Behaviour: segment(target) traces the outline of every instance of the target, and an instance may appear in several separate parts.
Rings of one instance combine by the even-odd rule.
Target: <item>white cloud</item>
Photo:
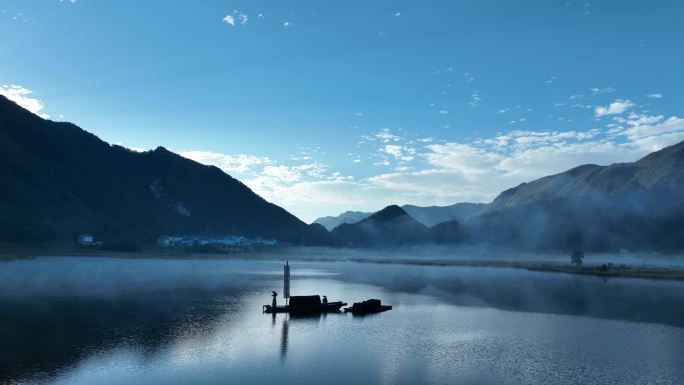
[[[624,136],[633,145],[645,152],[655,151],[668,145],[684,140],[684,119],[674,116],[664,120],[663,116],[640,116],[626,122],[630,127],[619,132],[619,135]]]
[[[684,140],[684,119],[675,116],[649,115],[632,112],[624,115],[615,115],[605,127],[580,131],[516,130],[493,136],[465,142],[434,141],[430,138],[413,138],[410,134],[396,135],[388,127],[365,137],[363,142],[371,147],[365,155],[356,152],[347,154],[356,165],[366,155],[370,164],[386,167],[372,173],[375,168],[363,168],[372,174],[359,178],[346,176],[310,159],[305,164],[287,165],[264,158],[249,156],[205,155],[203,162],[224,163],[222,169],[243,171],[242,181],[264,198],[282,206],[307,222],[324,215],[333,215],[346,210],[377,210],[389,204],[445,205],[463,201],[488,202],[495,198],[501,191],[544,176],[565,171],[576,166],[589,163],[605,165],[617,162],[632,162],[651,152]]]
[[[255,166],[262,166],[272,164],[275,162],[266,157],[260,157],[240,154],[236,155],[231,155],[208,151],[182,151],[178,153],[183,157],[208,165],[213,165],[220,168],[225,172],[230,174],[235,173],[244,174],[254,170]]]
[[[597,106],[595,109],[595,116],[600,117],[608,115],[612,115],[621,114],[627,110],[635,106],[635,104],[629,100],[617,100],[606,106]]]
[[[298,181],[301,177],[300,173],[296,170],[287,166],[283,165],[276,166],[268,166],[263,169],[263,175],[271,180],[281,181],[288,182],[293,182]]]
[[[405,146],[389,144],[384,146],[382,150],[383,152],[392,156],[396,159],[405,162],[409,162],[413,160],[416,152],[415,148],[409,146]]]
[[[646,96],[653,99],[659,99],[663,97],[664,96],[660,93],[651,93]]]
[[[594,95],[610,93],[614,92],[616,90],[612,87],[607,87],[603,88],[595,87],[594,88],[590,88],[590,90]]]
[[[6,97],[25,109],[42,118],[48,119],[49,115],[43,113],[44,106],[41,100],[31,97],[32,91],[21,86],[15,85],[2,85],[0,88],[0,94]]]
[[[386,143],[389,142],[395,141],[399,141],[401,139],[398,135],[393,134],[389,128],[384,128],[377,132],[374,136],[374,137],[381,140]]]
[[[243,26],[247,25],[249,19],[248,15],[245,14],[235,9],[231,14],[226,15],[222,20],[223,22],[232,27],[236,26],[238,24]]]
[[[368,182],[377,187],[391,190],[406,198],[407,202],[455,203],[461,201],[489,202],[503,190],[540,177],[564,171],[584,163],[610,164],[616,162],[633,161],[647,153],[638,145],[621,145],[613,142],[602,140],[577,141],[573,139],[552,144],[537,142],[523,139],[519,142],[530,143],[526,145],[513,144],[503,148],[455,142],[429,146],[430,152],[423,154],[430,167],[419,171],[386,173],[368,178]],[[530,135],[536,138],[561,137],[576,138],[584,136],[579,133],[564,133]],[[518,140],[529,136],[517,136]]]
[[[402,146],[396,145],[386,145],[384,148],[384,152],[385,152],[398,158],[402,155]]]
[[[454,170],[464,173],[472,173],[493,167],[500,161],[500,156],[493,152],[489,152],[466,144],[454,143],[447,143],[445,144],[433,144],[426,147],[431,151],[424,155],[429,164],[443,168]]]
[[[222,21],[231,26],[235,26],[236,22],[235,17],[231,15],[226,15],[222,20]]]

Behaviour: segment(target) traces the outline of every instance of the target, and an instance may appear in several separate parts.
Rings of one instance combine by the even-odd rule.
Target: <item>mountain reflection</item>
[[[196,329],[210,329],[225,310],[207,301],[208,292],[198,298],[196,292],[170,292],[138,297],[102,298],[48,297],[27,299],[3,296],[0,300],[0,337],[3,346],[0,350],[0,384],[15,379],[26,373],[27,368],[41,377],[49,377],[61,368],[70,367],[85,356],[99,351],[133,347],[147,356],[153,355],[164,348],[179,335],[191,333]],[[237,302],[239,293],[232,293]]]
[[[427,266],[365,264],[363,268],[349,264],[340,269],[344,273],[337,279],[380,286],[392,291],[432,295],[452,304],[471,307],[487,307],[513,311],[573,315],[641,322],[651,322],[684,327],[684,283],[680,281],[652,280],[624,278],[605,278],[567,274],[533,272],[522,269],[499,268]]]

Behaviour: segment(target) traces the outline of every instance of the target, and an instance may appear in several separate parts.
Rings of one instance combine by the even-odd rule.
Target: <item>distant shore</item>
[[[227,253],[196,253],[183,250],[154,247],[149,247],[137,252],[128,252],[93,249],[82,249],[71,247],[58,247],[43,245],[24,245],[9,247],[0,244],[0,261],[4,261],[42,257],[82,257],[176,259],[233,259],[256,260],[295,260],[329,262],[335,261],[340,262],[426,266],[471,267],[494,268],[513,268],[531,271],[585,275],[609,278],[630,278],[676,280],[684,280],[684,266],[666,266],[642,265],[623,263],[618,256],[613,263],[603,263],[591,261],[582,266],[577,266],[564,262],[559,255],[548,255],[558,259],[553,261],[535,261],[541,254],[514,254],[493,259],[489,253],[462,253],[458,256],[445,254],[443,250],[432,256],[413,249],[388,250],[342,249],[307,247],[276,248],[264,250],[231,252]],[[418,258],[409,257],[416,254],[422,256]]]
[[[351,261],[359,263],[394,264],[425,266],[477,267],[498,268],[512,268],[543,272],[550,272],[607,277],[679,280],[684,280],[684,268],[677,268],[650,266],[639,266],[623,264],[617,265],[599,264],[595,265],[577,266],[569,264],[551,263],[539,263],[527,261],[501,260],[470,260],[458,259],[448,260],[444,259],[434,260],[404,259],[399,260],[393,259],[352,259]]]

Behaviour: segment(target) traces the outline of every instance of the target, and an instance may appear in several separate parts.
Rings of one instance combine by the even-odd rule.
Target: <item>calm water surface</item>
[[[43,258],[0,263],[0,384],[258,384],[271,383],[314,384],[449,384],[453,383],[510,384],[675,384],[684,382],[684,283],[622,279],[606,279],[505,269],[384,265],[343,262],[293,262],[292,294],[327,294],[330,300],[355,301],[375,297],[395,306],[392,311],[364,317],[340,314],[305,317],[261,314],[261,305],[270,301],[270,290],[282,291],[282,262],[223,260],[161,260],[90,258]]]

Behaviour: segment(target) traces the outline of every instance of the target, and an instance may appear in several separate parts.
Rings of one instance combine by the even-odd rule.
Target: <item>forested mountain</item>
[[[99,239],[143,243],[154,242],[159,235],[172,233],[233,234],[255,237],[267,237],[299,244],[303,236],[309,245],[327,241],[327,232],[319,225],[309,226],[283,209],[264,200],[240,182],[213,166],[206,166],[182,157],[163,148],[141,153],[108,143],[72,124],[43,120],[0,95],[0,230],[0,242],[51,242],[74,241],[78,233],[91,232]]]

